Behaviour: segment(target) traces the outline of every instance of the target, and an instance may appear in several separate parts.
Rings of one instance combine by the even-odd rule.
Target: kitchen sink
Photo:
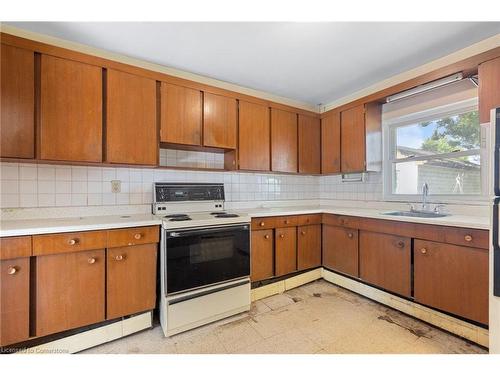
[[[427,212],[421,211],[393,211],[389,212],[384,212],[383,215],[400,216],[414,217],[429,218],[436,218],[449,216],[449,214],[442,213],[438,213],[431,211]]]

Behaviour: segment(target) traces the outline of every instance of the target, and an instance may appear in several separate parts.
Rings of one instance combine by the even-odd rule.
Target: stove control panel
[[[224,201],[224,184],[186,184],[180,183],[176,184],[172,183],[155,183],[154,190],[154,203],[179,202],[213,201]]]

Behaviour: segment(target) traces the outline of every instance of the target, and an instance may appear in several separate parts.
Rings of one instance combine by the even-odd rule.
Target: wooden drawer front
[[[36,257],[36,336],[42,336],[88,325],[105,320],[105,249],[81,252],[47,255]]]
[[[365,281],[387,290],[407,297],[411,297],[411,238],[403,237],[371,232],[359,231],[359,268],[360,278]]]
[[[31,236],[24,236],[22,237],[16,237],[0,238],[0,260],[27,257],[31,256],[32,252],[32,240]]]
[[[159,226],[150,226],[148,227],[142,227],[113,230],[108,231],[107,242],[107,248],[129,246],[151,243],[159,243]]]
[[[253,282],[263,280],[274,276],[274,234],[272,229],[265,230],[253,231],[251,234],[251,279]]]
[[[30,262],[29,258],[17,258],[19,259],[0,260],[0,346],[4,346],[10,344],[27,340],[29,337],[29,290],[30,284],[29,280],[30,270]]]
[[[251,226],[252,230],[269,229],[271,229],[275,227],[275,217],[264,217],[262,218],[253,218],[251,221]]]
[[[351,229],[327,225],[324,225],[322,233],[322,252],[323,266],[339,272],[347,274],[355,277],[359,277],[359,272],[358,261],[359,257],[358,248],[358,230]]]
[[[58,234],[43,235],[33,236],[33,255],[37,256],[42,255],[54,254],[70,252],[74,252],[106,248],[106,231],[90,231],[88,232],[78,232]]]
[[[488,325],[488,251],[483,249],[465,247],[428,241],[415,240],[414,245],[414,297],[417,302]]]
[[[156,278],[157,246],[154,244],[144,244],[139,246],[115,248],[107,250],[107,319],[111,319],[121,317],[135,313],[154,309],[156,302]]]
[[[486,230],[471,229],[463,228],[453,228],[447,227],[444,234],[445,238],[445,242],[458,245],[472,247],[487,249],[489,248],[489,232]]]
[[[324,224],[344,227],[351,228],[358,228],[360,220],[360,218],[351,216],[337,215],[327,214],[323,214],[322,223]]]
[[[297,225],[299,226],[306,225],[310,225],[321,224],[321,214],[312,214],[310,215],[301,215],[297,216]]]
[[[297,226],[298,221],[297,216],[280,216],[275,218],[275,226],[276,228],[289,227]]]

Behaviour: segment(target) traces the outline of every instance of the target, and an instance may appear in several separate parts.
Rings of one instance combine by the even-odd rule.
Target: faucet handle
[[[446,208],[447,207],[443,204],[438,204],[435,206],[433,211],[437,214],[442,213],[442,209]]]
[[[409,209],[411,212],[415,210],[415,207],[413,203],[408,202],[407,204],[409,207]]]

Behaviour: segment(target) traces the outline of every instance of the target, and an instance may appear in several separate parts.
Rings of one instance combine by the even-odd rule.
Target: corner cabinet
[[[108,69],[106,75],[106,98],[107,108],[106,113],[105,146],[106,153],[105,158],[107,162],[122,164],[157,165],[159,154],[159,145],[157,115],[157,85],[155,80],[111,69]]]

